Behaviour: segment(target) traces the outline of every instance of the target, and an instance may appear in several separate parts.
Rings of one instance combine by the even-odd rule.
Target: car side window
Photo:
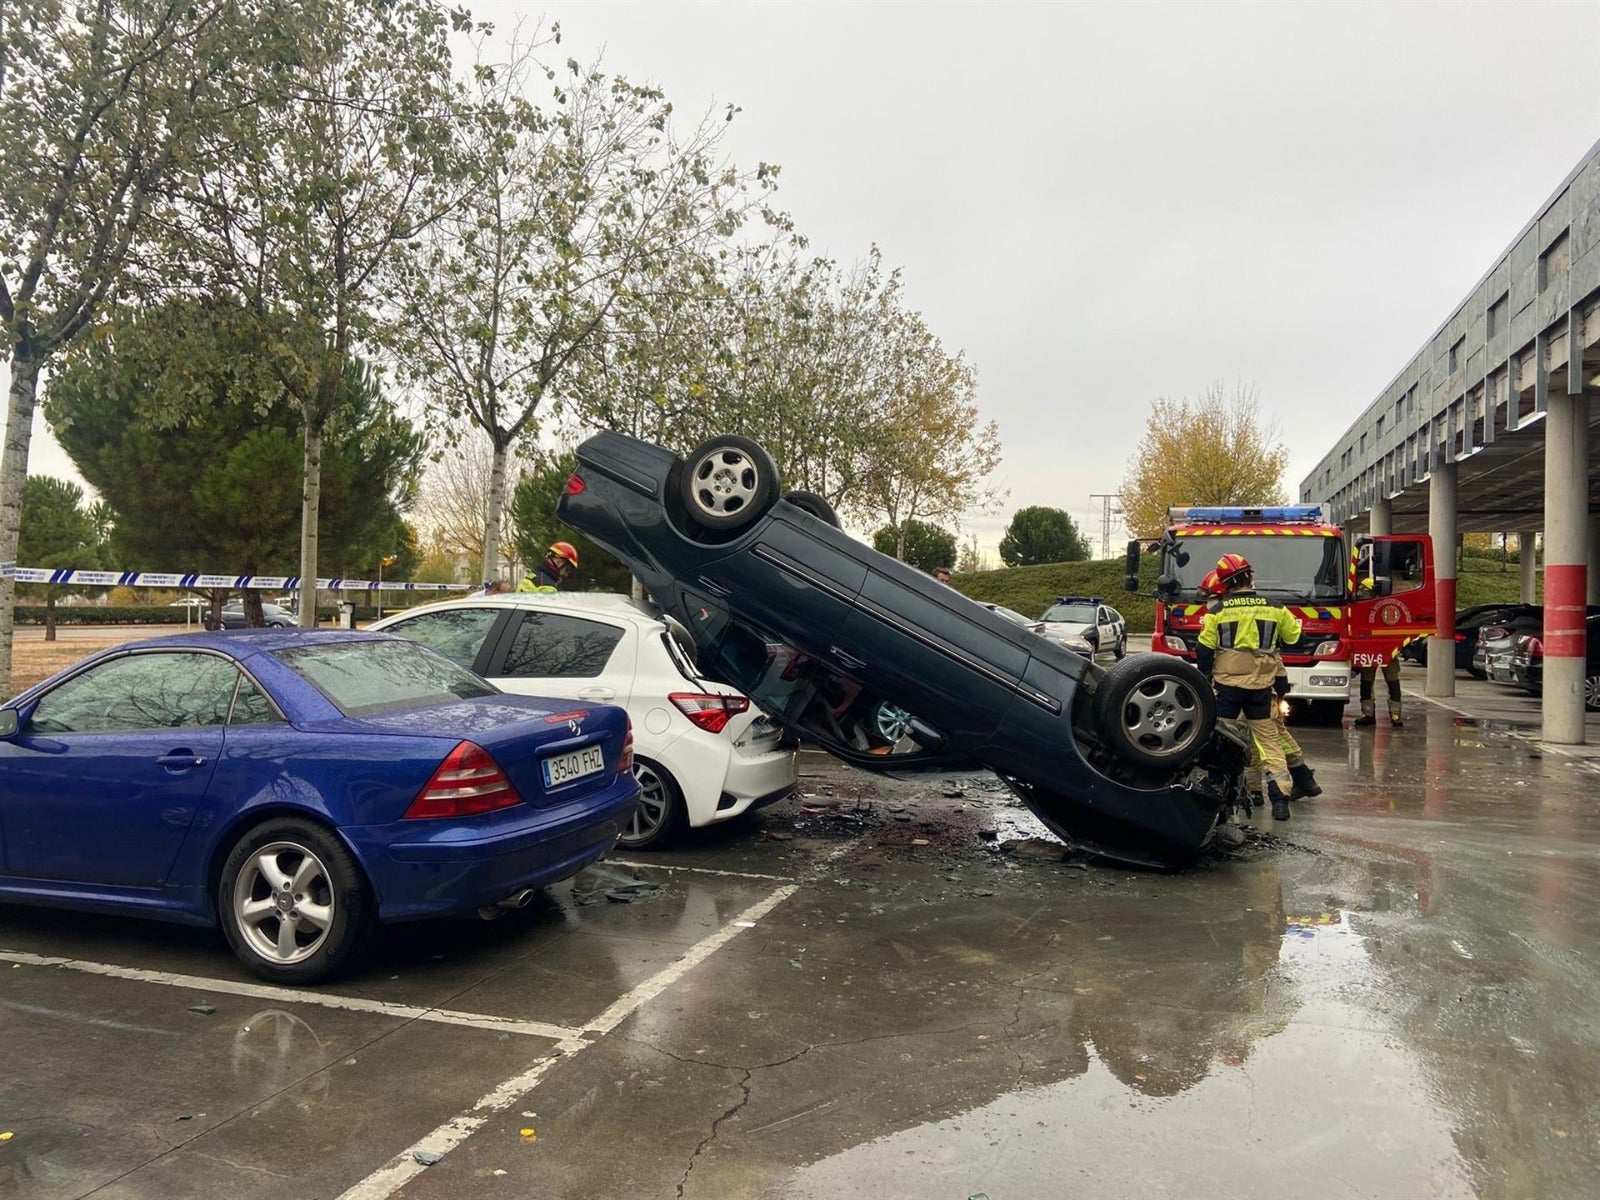
[[[472,607],[446,610],[412,616],[391,626],[389,631],[426,646],[468,670],[473,668],[484,643],[503,610],[490,607]]]
[[[230,660],[215,655],[187,652],[137,654],[110,660],[71,678],[39,700],[24,732],[39,734],[131,732],[171,728],[218,726],[226,724],[240,672]]]
[[[591,678],[601,674],[623,635],[622,628],[556,613],[524,612],[504,661],[497,674],[502,677],[542,678],[547,677]]]
[[[253,680],[241,674],[228,723],[232,727],[281,723],[283,719],[271,701]]]

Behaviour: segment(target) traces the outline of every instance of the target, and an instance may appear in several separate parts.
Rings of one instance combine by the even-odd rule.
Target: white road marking
[[[608,858],[597,865],[611,865],[631,868],[694,873],[723,877],[778,882],[792,882],[795,877],[689,866],[673,865]]]
[[[416,1157],[419,1152],[430,1158],[450,1152],[497,1114],[510,1109],[534,1090],[551,1067],[596,1043],[587,1037],[574,1036],[559,1043],[552,1053],[534,1061],[526,1070],[508,1079],[482,1097],[470,1110],[441,1124],[383,1166],[341,1194],[338,1200],[385,1200],[427,1168]],[[778,888],[736,916],[733,920],[689,949],[683,956],[628,992],[583,1027],[582,1033],[598,1038],[614,1030],[634,1011],[659,995],[798,890],[798,882]]]
[[[362,1012],[396,1018],[475,1028],[551,1039],[562,1043],[581,1037],[581,1030],[543,1022],[520,1020],[490,1015],[380,1001],[365,998],[158,971],[0,949],[0,961],[40,967],[52,967],[103,976],[193,990]]]

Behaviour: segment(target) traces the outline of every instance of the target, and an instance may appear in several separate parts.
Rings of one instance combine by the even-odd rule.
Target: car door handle
[[[187,751],[175,751],[157,758],[156,763],[170,770],[182,770],[198,768],[204,766],[207,760],[203,756],[199,756]]]
[[[837,646],[830,646],[829,653],[840,664],[850,669],[859,670],[865,667],[866,663]]]
[[[611,688],[600,686],[596,686],[583,689],[578,692],[578,699],[599,702],[608,702],[615,699],[617,693]]]

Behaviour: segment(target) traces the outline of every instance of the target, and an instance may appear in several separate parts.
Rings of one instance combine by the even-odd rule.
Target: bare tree
[[[486,556],[483,541],[497,455],[489,438],[482,430],[472,430],[432,462],[424,478],[415,517],[426,531],[429,543],[452,556],[463,556],[478,567],[478,576],[482,581],[502,577],[502,572],[514,573],[517,565],[514,531],[508,527],[501,531],[499,553]],[[530,465],[515,445],[499,458],[504,472],[510,477],[512,487]]]

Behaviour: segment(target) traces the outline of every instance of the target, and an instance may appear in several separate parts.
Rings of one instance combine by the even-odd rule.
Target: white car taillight
[[[486,750],[470,741],[462,741],[452,750],[405,812],[402,819],[433,819],[479,815],[518,804],[522,799],[500,767]]]
[[[720,733],[727,725],[732,716],[748,711],[750,702],[746,697],[691,693],[675,693],[668,696],[669,701],[676,707],[696,726],[711,733]]]

